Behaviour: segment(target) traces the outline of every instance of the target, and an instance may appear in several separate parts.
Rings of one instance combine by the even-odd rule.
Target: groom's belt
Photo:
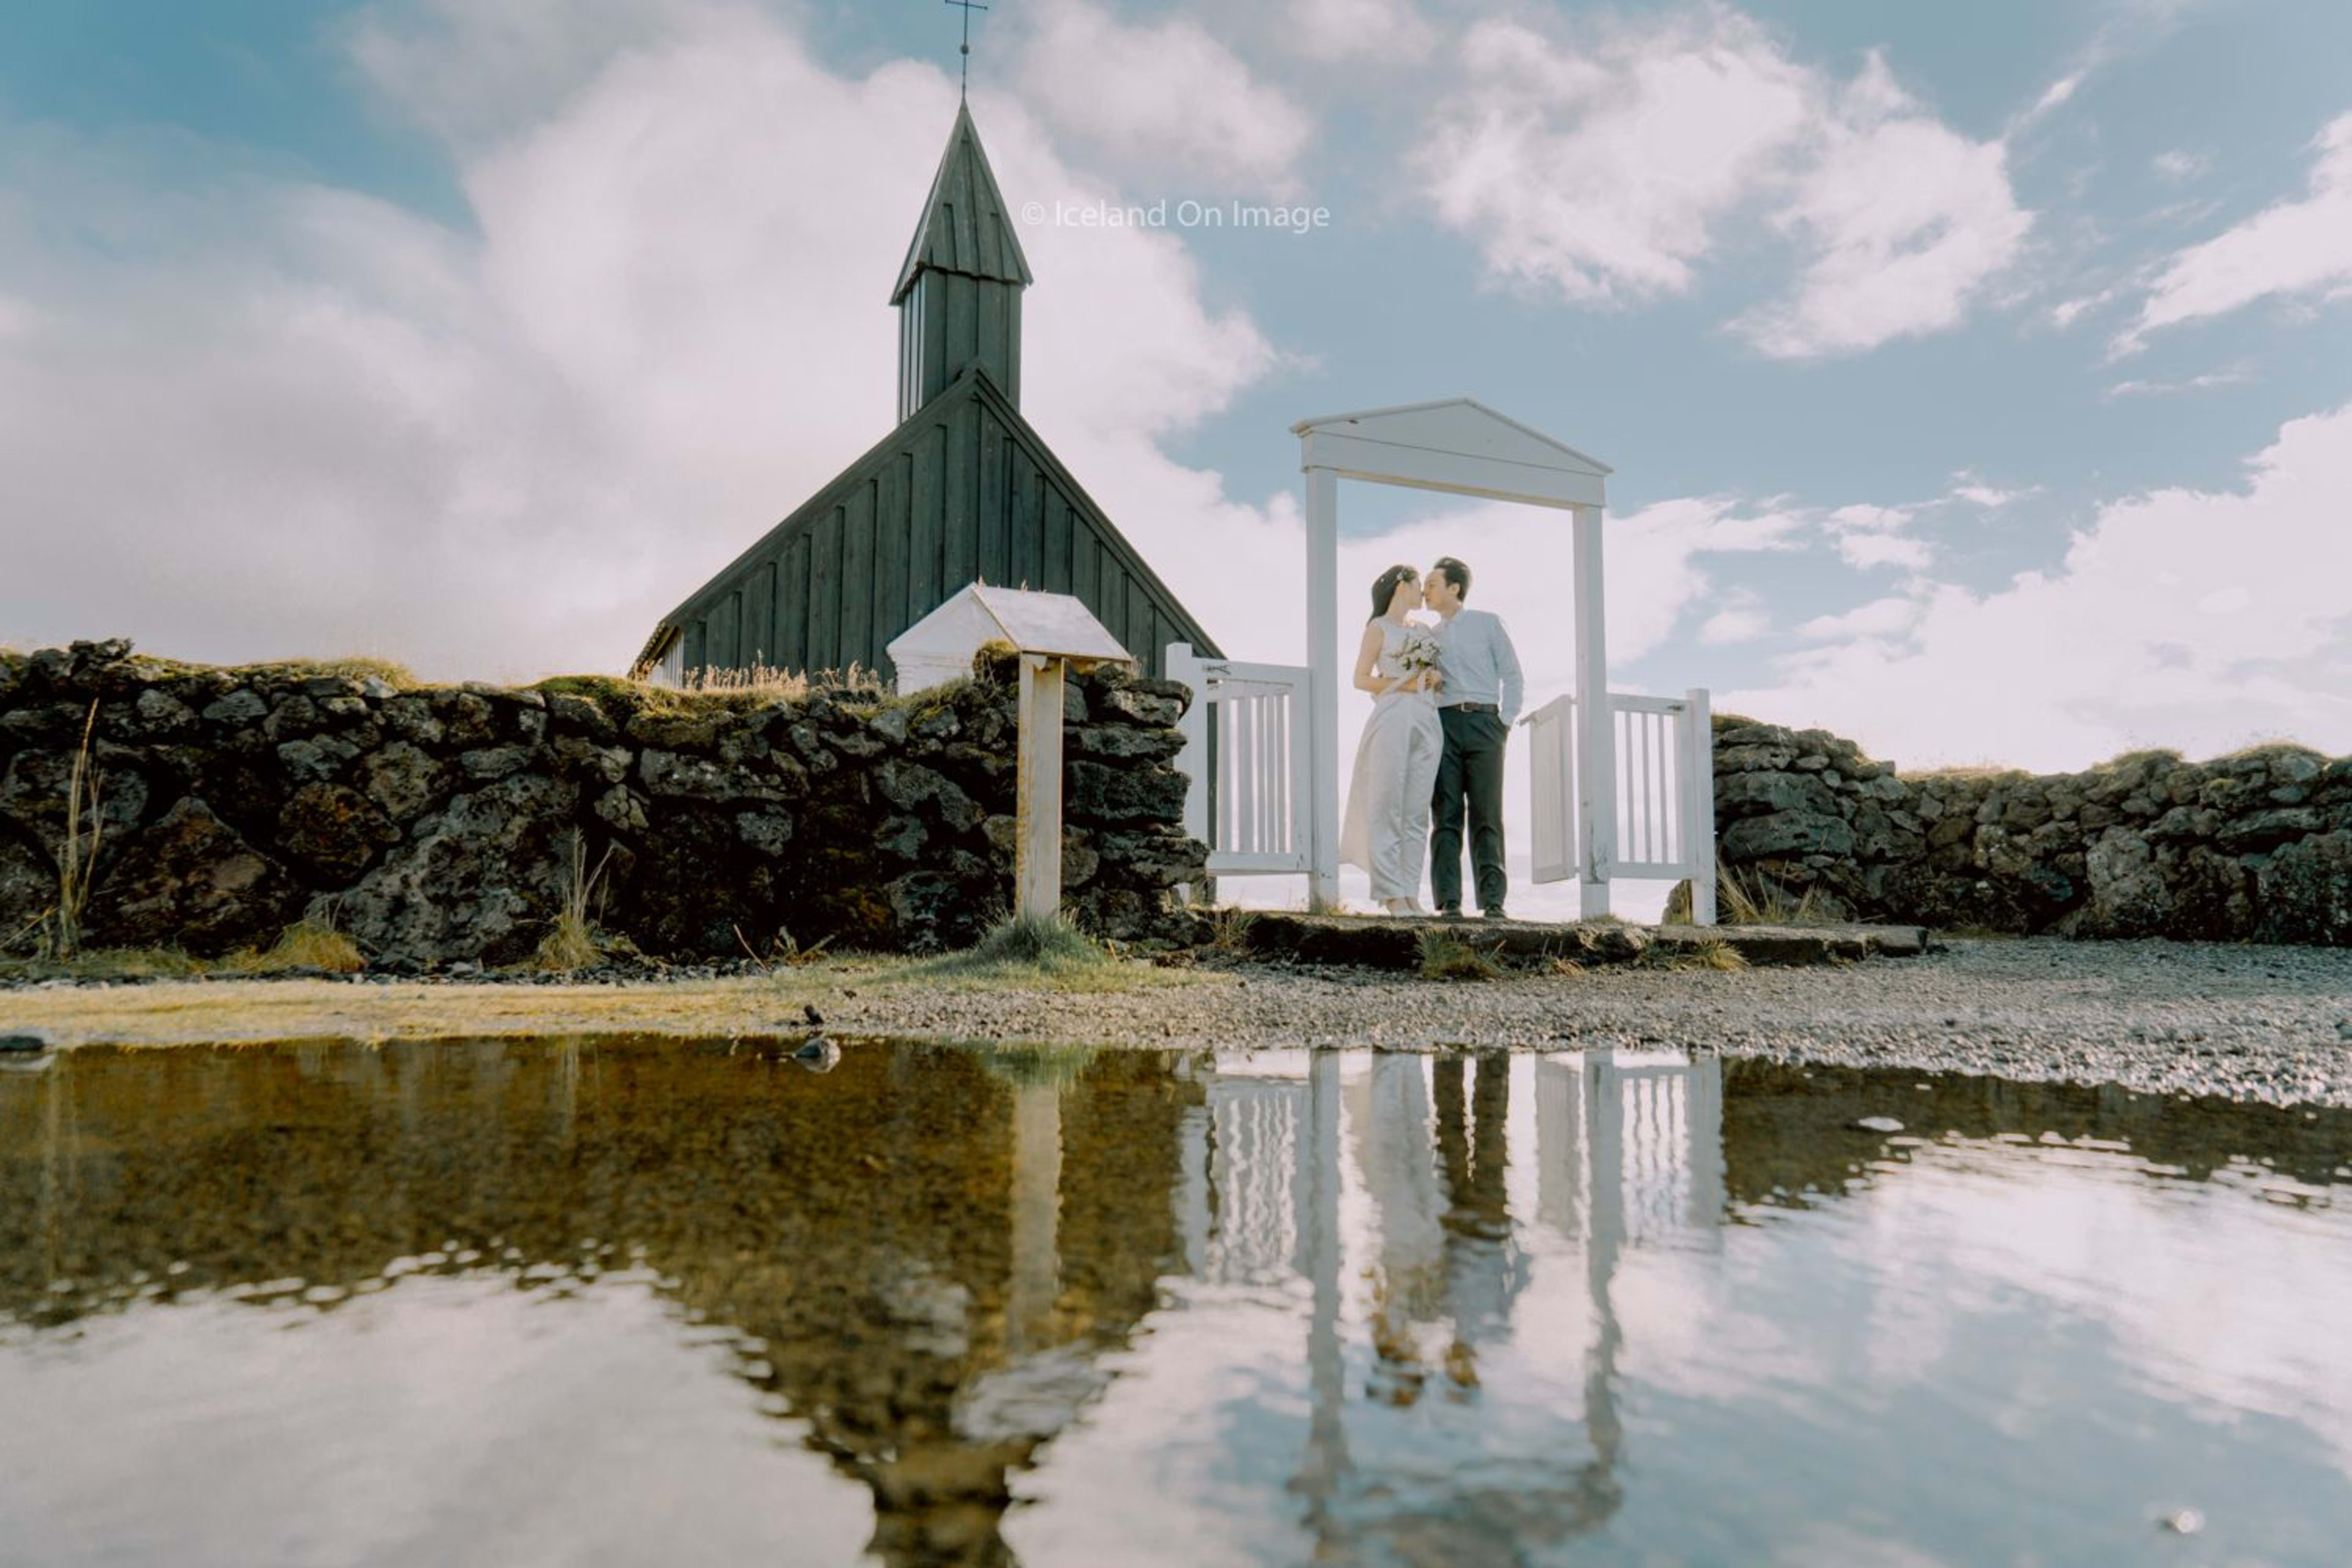
[[[1464,701],[1442,704],[1444,708],[1467,713],[1499,714],[1498,705],[1494,703]]]

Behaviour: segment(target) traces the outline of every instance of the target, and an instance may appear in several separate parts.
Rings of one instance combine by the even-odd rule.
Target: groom
[[[1504,919],[1507,887],[1504,866],[1502,790],[1506,742],[1523,700],[1523,675],[1507,632],[1496,615],[1464,607],[1472,577],[1465,563],[1451,556],[1439,558],[1424,577],[1425,602],[1442,618],[1437,633],[1441,651],[1443,750],[1433,798],[1432,892],[1440,915],[1459,918],[1462,907],[1462,847],[1465,801],[1478,905],[1486,919]]]

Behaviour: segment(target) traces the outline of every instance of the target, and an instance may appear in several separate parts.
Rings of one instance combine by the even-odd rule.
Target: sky
[[[1299,418],[1465,395],[1611,464],[1607,633],[1616,689],[1712,692],[1716,709],[1839,731],[1906,767],[1990,763],[2059,770],[2152,744],[2205,757],[2277,737],[2352,748],[2352,9],[2332,0],[1990,0],[1962,8],[1832,0],[1609,6],[1422,0],[1000,0],[972,19],[971,109],[1028,251],[1024,412],[1230,655],[1303,661]],[[0,643],[127,635],[150,652],[218,661],[360,652],[436,677],[504,679],[625,667],[660,616],[887,430],[895,406],[895,274],[955,111],[958,12],[933,0],[16,0],[0,11]],[[1383,566],[1455,553],[1515,635],[1538,702],[1571,683],[1569,536],[1562,514],[1348,483],[1341,487],[1343,620]],[[1304,226],[1207,226],[1182,215],[1238,205],[1310,215]],[[1161,224],[1088,226],[1076,214],[1163,209]]]

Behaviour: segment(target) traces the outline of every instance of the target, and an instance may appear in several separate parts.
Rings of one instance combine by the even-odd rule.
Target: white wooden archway
[[[1457,398],[1307,419],[1297,424],[1306,479],[1306,667],[1246,664],[1199,658],[1181,643],[1167,649],[1168,672],[1195,688],[1180,766],[1192,776],[1186,828],[1209,843],[1211,876],[1305,874],[1313,909],[1338,908],[1340,768],[1337,743],[1342,658],[1338,634],[1338,485],[1347,479],[1535,505],[1571,514],[1575,633],[1574,689],[1528,713],[1535,881],[1579,880],[1581,916],[1609,914],[1612,877],[1690,880],[1693,921],[1714,923],[1715,861],[1709,703],[1703,689],[1675,699],[1608,693],[1601,521],[1608,466],[1468,398]]]
[[[1689,877],[1695,921],[1715,921],[1711,739],[1706,693],[1695,689],[1681,700],[1610,698],[1606,658],[1602,518],[1609,466],[1471,399],[1456,398],[1311,418],[1297,423],[1307,489],[1307,621],[1312,683],[1311,761],[1312,863],[1310,900],[1318,909],[1337,906],[1339,810],[1338,701],[1341,667],[1337,600],[1338,481],[1343,478],[1528,504],[1570,512],[1572,531],[1575,668],[1573,695],[1529,716],[1538,726],[1531,759],[1537,776],[1537,879],[1551,880],[1573,871],[1580,884],[1580,913],[1588,918],[1610,913],[1611,879],[1620,870]],[[1629,788],[1640,843],[1630,859],[1619,857],[1619,795]],[[1617,741],[1620,717],[1629,720],[1632,752],[1622,777]],[[1546,804],[1546,777],[1568,795]]]
[[[1466,397],[1309,418],[1291,427],[1301,440],[1307,494],[1307,627],[1313,684],[1314,905],[1338,905],[1339,767],[1337,732],[1341,658],[1337,634],[1338,482],[1342,478],[1511,501],[1570,511],[1572,519],[1576,641],[1575,680],[1579,795],[1577,808],[1580,912],[1588,917],[1609,912],[1608,879],[1614,847],[1614,791],[1601,786],[1614,776],[1613,731],[1608,712],[1601,523],[1608,466]]]

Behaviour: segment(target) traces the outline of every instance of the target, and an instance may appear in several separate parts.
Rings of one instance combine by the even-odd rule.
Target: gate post
[[[1310,696],[1312,775],[1308,782],[1311,832],[1309,908],[1318,912],[1336,910],[1339,903],[1339,852],[1338,707],[1339,665],[1337,594],[1337,474],[1328,468],[1308,467],[1306,471],[1307,568],[1306,572],[1307,664],[1312,671]]]
[[[1689,867],[1692,923],[1707,927],[1717,923],[1717,858],[1713,771],[1713,748],[1710,697],[1706,689],[1687,689],[1680,773],[1683,784],[1683,822],[1681,840]]]
[[[1015,853],[1015,914],[1022,920],[1051,921],[1059,911],[1061,888],[1063,734],[1065,662],[1060,657],[1024,653],[1020,658],[1019,676]]]
[[[1576,754],[1580,915],[1588,920],[1611,913],[1611,882],[1616,858],[1617,771],[1613,712],[1608,694],[1603,599],[1601,513],[1597,505],[1572,508],[1576,655]]]

